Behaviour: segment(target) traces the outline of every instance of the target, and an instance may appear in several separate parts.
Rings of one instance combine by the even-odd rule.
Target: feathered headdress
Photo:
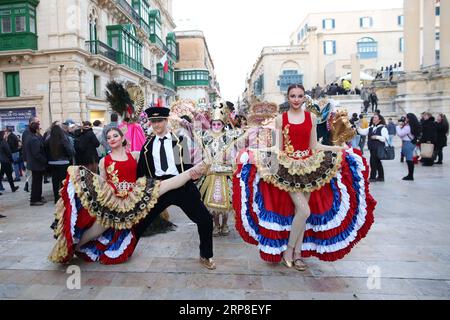
[[[113,80],[113,81],[108,82],[106,86],[108,90],[106,92],[106,99],[110,104],[112,109],[117,113],[125,118],[131,119],[134,113],[133,101],[132,101],[130,96],[128,92],[122,84]]]

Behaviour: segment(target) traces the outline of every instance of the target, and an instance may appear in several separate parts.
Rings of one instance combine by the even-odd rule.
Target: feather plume
[[[110,103],[111,107],[114,111],[120,115],[123,115],[127,110],[128,105],[129,106],[133,107],[133,103],[128,92],[121,83],[117,82],[113,80],[113,81],[108,82],[106,86],[108,90],[105,92],[107,101]]]

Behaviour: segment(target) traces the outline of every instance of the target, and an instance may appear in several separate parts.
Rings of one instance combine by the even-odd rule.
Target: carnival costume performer
[[[197,182],[204,203],[211,213],[213,214],[214,222],[213,236],[225,236],[229,234],[229,228],[227,224],[229,212],[233,210],[232,203],[232,178],[233,170],[232,163],[234,142],[245,132],[237,128],[225,130],[229,114],[227,106],[224,102],[217,101],[211,108],[211,130],[199,131],[195,132],[206,150],[212,162],[209,172]]]
[[[140,123],[140,118],[144,105],[144,96],[141,88],[135,85],[128,85],[126,89],[121,83],[114,81],[107,82],[106,98],[115,112],[122,116],[123,121],[119,126],[126,138],[127,142],[127,151],[131,152],[140,151],[145,142],[146,139],[144,131]]]
[[[185,174],[186,170],[192,167],[193,161],[191,152],[188,141],[184,136],[179,136],[173,133],[168,130],[168,121],[170,109],[162,107],[147,108],[146,112],[152,125],[153,133],[147,141],[141,152],[138,167],[138,177],[146,177],[162,181]],[[145,229],[160,215],[162,211],[172,205],[180,207],[189,218],[197,225],[200,242],[200,264],[208,269],[215,269],[216,265],[213,259],[213,243],[212,238],[213,222],[210,214],[201,200],[200,194],[193,181],[187,181],[186,183],[162,196],[146,218],[139,225],[136,229],[137,235],[139,238]]]
[[[161,196],[173,189],[179,188],[192,179],[198,179],[207,168],[201,163],[177,176],[161,182],[151,178],[145,178],[136,179],[137,169],[136,157],[140,154],[126,151],[126,141],[121,130],[112,127],[107,133],[107,142],[113,151],[100,161],[100,176],[82,167],[75,166],[69,167],[67,177],[60,192],[61,197],[56,206],[57,227],[55,229],[55,237],[57,241],[49,257],[52,262],[59,263],[67,263],[73,258],[74,254],[89,262],[99,262],[105,264],[117,264],[127,261],[133,253],[138,240],[135,229],[137,224],[146,218]]]
[[[365,160],[358,151],[339,146],[323,146],[317,142],[316,125],[317,121],[315,115],[303,109],[305,92],[302,85],[292,85],[288,90],[289,111],[276,118],[276,126],[278,133],[279,145],[266,150],[244,150],[238,157],[238,168],[233,179],[233,203],[236,213],[236,227],[244,241],[259,246],[261,258],[268,262],[282,262],[288,267],[293,267],[300,271],[306,270],[307,266],[301,258],[313,256],[326,261],[332,261],[343,258],[359,240],[365,237],[373,222],[373,213],[376,202],[369,193],[368,184],[368,168]],[[336,124],[341,130],[346,128],[344,119],[337,119]],[[347,131],[341,131],[342,140],[335,141],[341,144],[348,139]]]

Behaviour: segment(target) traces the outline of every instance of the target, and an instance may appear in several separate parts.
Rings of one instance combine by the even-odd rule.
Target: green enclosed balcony
[[[2,0],[0,3],[0,51],[29,49],[34,50],[38,50],[38,41],[36,21],[36,8],[39,3],[39,0]]]
[[[107,26],[108,42],[108,46],[115,50],[117,55],[116,60],[117,63],[126,65],[126,66],[135,71],[142,74],[143,73],[142,54],[142,46],[141,42],[137,39],[135,25],[128,24],[124,25]]]
[[[164,50],[166,46],[160,38],[160,37],[155,34],[150,34],[150,38],[149,36],[151,42],[157,45],[160,49]]]
[[[162,85],[166,88],[176,91],[176,85],[174,80],[174,76],[173,63],[169,61],[169,71],[166,73],[164,73],[163,67],[161,63],[157,63],[157,82]]]
[[[168,79],[164,79],[164,86],[173,90],[174,91],[176,91],[176,86],[173,82]]]
[[[210,86],[210,82],[209,71],[205,70],[190,70],[188,71],[175,71],[175,83],[177,87],[190,86]]]
[[[167,48],[169,56],[175,61],[178,61],[178,44],[176,41],[175,33],[171,32],[167,34],[166,40]]]

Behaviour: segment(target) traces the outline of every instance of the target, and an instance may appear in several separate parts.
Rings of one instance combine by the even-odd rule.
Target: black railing
[[[86,46],[86,50],[93,54],[99,54],[116,62],[117,62],[117,51],[102,42],[98,40],[95,40],[91,41],[87,41],[85,42]]]
[[[143,75],[149,79],[152,79],[151,71],[147,69],[144,67],[143,70]]]
[[[129,14],[137,25],[140,25],[140,17],[138,13],[134,10],[126,0],[116,0],[116,2],[123,10]]]

